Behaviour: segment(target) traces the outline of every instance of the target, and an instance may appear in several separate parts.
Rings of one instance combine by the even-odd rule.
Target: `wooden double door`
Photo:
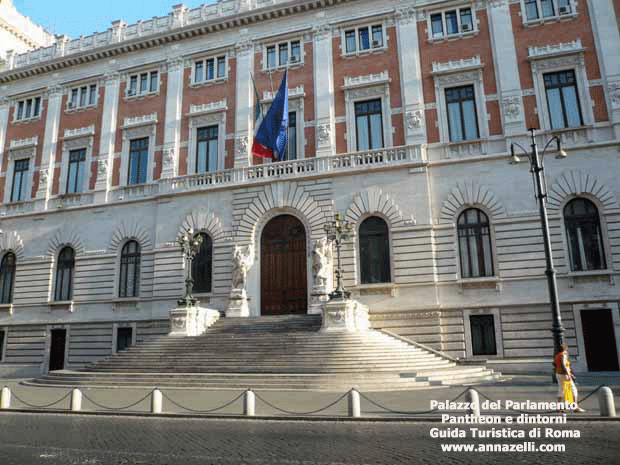
[[[306,234],[305,229],[301,221],[291,215],[281,215],[270,220],[263,230],[261,238],[261,315],[297,314],[307,313],[307,283]]]

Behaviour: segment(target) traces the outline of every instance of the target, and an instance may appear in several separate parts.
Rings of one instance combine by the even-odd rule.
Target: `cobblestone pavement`
[[[620,463],[620,422],[573,422],[553,428],[558,431],[577,430],[582,437],[575,439],[439,439],[430,437],[431,428],[447,429],[446,424],[422,422],[391,423],[369,422],[332,422],[196,419],[61,415],[2,412],[0,416],[0,464],[5,465],[197,465],[393,465],[430,464],[437,465],[460,464],[588,464],[612,465]],[[441,444],[520,443],[533,440],[537,448],[540,443],[565,444],[565,452],[542,453],[526,452],[507,453],[442,452]]]

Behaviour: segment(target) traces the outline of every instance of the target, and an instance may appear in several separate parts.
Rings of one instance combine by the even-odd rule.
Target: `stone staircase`
[[[331,391],[344,391],[354,387],[362,391],[394,390],[424,388],[435,385],[470,384],[496,379],[497,375],[483,365],[460,365],[439,354],[430,352],[378,331],[371,330],[366,333],[324,333],[319,331],[321,324],[320,316],[308,315],[289,315],[284,316],[249,318],[225,318],[218,321],[199,337],[164,337],[132,347],[78,371],[60,370],[29,382],[29,384],[62,386],[126,386],[204,388],[211,389],[301,389]]]

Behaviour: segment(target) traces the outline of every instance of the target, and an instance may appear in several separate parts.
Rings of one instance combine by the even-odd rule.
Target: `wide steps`
[[[324,333],[319,331],[321,324],[320,316],[289,315],[277,317],[243,318],[222,318],[199,337],[164,337],[140,344],[78,371],[56,371],[29,383],[39,385],[72,386],[181,387],[215,389],[307,389],[329,391],[342,391],[355,387],[361,390],[372,391],[399,389],[414,389],[453,383],[457,384],[481,382],[495,377],[494,373],[483,366],[461,366],[452,361],[377,331],[362,333]]]

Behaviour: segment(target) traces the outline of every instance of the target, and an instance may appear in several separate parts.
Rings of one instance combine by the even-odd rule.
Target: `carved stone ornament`
[[[254,47],[252,41],[248,39],[244,39],[239,41],[235,44],[236,50],[238,54],[246,54],[251,53],[254,51]]]
[[[509,121],[519,121],[521,113],[521,108],[520,97],[507,97],[502,100],[502,105],[504,113],[505,119]]]
[[[48,179],[49,174],[47,169],[42,169],[41,171],[40,169],[39,180],[39,185],[40,187],[44,187],[47,185]]]
[[[329,143],[330,133],[330,126],[327,122],[326,124],[322,124],[318,126],[318,142],[320,145]]]
[[[100,176],[104,176],[107,174],[108,162],[108,161],[103,159],[99,159],[97,165],[97,175]]]
[[[239,154],[243,154],[247,153],[248,145],[248,138],[247,136],[243,136],[238,138],[238,148]]]
[[[409,130],[418,129],[421,127],[422,123],[423,114],[422,110],[417,110],[413,111],[409,111],[406,113],[407,127]]]
[[[173,163],[175,155],[175,151],[174,148],[170,147],[171,148],[167,148],[164,152],[164,167],[167,168],[171,167]]]
[[[401,7],[396,10],[396,18],[399,22],[404,24],[416,21],[416,9],[412,7]]]
[[[615,82],[617,83],[610,83],[609,88],[609,94],[612,105],[616,107],[616,106],[620,106],[620,83]]]
[[[314,36],[317,40],[326,39],[330,38],[332,34],[332,27],[328,24],[318,24],[320,25],[315,25],[312,30]]]

